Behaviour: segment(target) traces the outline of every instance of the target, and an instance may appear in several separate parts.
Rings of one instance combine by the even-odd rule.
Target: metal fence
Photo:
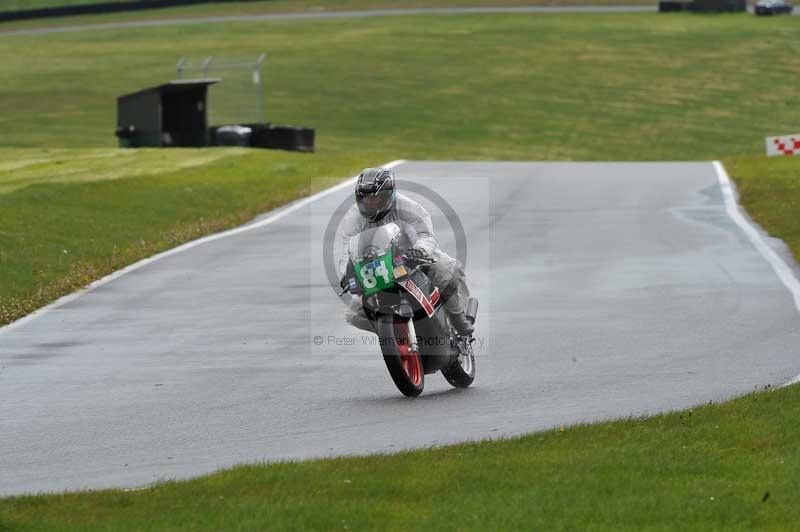
[[[220,78],[221,82],[210,86],[208,100],[208,125],[261,123],[265,121],[265,88],[262,68],[268,54],[263,53],[256,59],[217,58],[212,56],[196,61],[186,58],[181,58],[176,67],[177,79],[208,78]]]

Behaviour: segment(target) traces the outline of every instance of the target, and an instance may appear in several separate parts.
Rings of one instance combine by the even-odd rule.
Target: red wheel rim
[[[419,353],[415,350],[411,350],[410,341],[408,337],[408,327],[406,323],[396,323],[395,327],[397,347],[401,359],[401,363],[406,374],[415,386],[420,386],[422,377],[422,366]]]

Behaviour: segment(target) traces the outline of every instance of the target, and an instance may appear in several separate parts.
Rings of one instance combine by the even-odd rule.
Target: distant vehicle
[[[787,0],[759,0],[755,5],[755,15],[768,15],[787,14],[791,14],[793,10],[793,5]]]

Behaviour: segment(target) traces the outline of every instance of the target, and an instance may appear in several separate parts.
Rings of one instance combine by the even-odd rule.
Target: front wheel
[[[424,388],[424,371],[419,351],[411,349],[411,339],[409,333],[408,320],[395,316],[381,316],[376,325],[376,331],[379,337],[383,357],[389,373],[398,389],[405,395],[411,397],[418,396]]]

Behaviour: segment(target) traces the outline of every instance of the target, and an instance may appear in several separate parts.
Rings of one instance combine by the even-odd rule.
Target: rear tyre
[[[459,342],[463,342],[463,344],[459,345],[460,353],[447,368],[442,369],[442,373],[447,381],[453,386],[457,388],[466,388],[470,386],[474,380],[475,376],[475,362],[472,344],[462,338]]]
[[[405,395],[411,397],[419,396],[424,387],[424,370],[419,352],[411,349],[411,342],[409,336],[408,320],[395,316],[381,316],[376,325],[376,331],[379,337],[384,360],[388,371],[397,388]]]

